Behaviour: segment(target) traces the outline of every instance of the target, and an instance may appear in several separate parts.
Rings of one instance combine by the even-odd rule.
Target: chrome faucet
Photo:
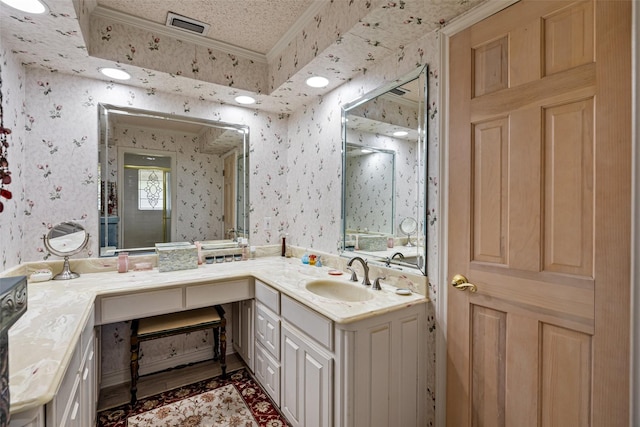
[[[381,284],[381,280],[386,280],[386,276],[380,276],[382,277],[377,277],[374,281],[374,283],[372,289],[375,290],[382,290]]]
[[[367,261],[363,259],[360,257],[352,257],[348,262],[346,266],[351,267],[354,261],[358,261],[362,264],[364,272],[364,277],[362,283],[363,285],[367,286],[371,286],[371,283],[369,279],[369,268],[367,264]]]

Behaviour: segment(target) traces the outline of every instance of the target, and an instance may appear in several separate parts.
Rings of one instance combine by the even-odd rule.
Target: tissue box
[[[196,246],[187,242],[179,242],[175,243],[159,243],[155,245],[156,252],[158,256],[158,268],[159,272],[165,272],[199,268],[198,267],[198,255]]]

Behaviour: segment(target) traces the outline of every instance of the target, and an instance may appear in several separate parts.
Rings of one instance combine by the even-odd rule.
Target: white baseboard
[[[144,365],[142,363],[139,368],[139,375],[146,375],[152,373],[159,372],[171,368],[179,366],[203,361],[212,359],[213,355],[212,348],[207,347],[202,349]],[[102,375],[101,382],[101,389],[130,382],[130,370],[128,365],[127,368],[122,370],[116,371]],[[227,356],[233,353],[228,351]]]

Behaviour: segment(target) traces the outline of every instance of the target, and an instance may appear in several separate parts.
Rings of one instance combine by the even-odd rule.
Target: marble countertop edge
[[[418,293],[407,296],[394,295],[395,286],[383,284],[383,291],[370,291],[389,298],[375,297],[370,301],[345,303],[318,296],[306,290],[303,285],[310,280],[322,278],[335,279],[328,274],[330,267],[315,267],[302,265],[298,259],[271,256],[254,260],[219,264],[203,264],[197,269],[161,273],[155,268],[149,271],[131,271],[124,273],[109,271],[83,273],[80,278],[67,281],[51,281],[28,284],[28,310],[9,331],[11,414],[20,413],[46,404],[55,397],[72,357],[87,319],[91,314],[98,298],[112,295],[127,294],[148,290],[220,282],[245,278],[253,278],[262,281],[295,300],[314,310],[338,324],[348,324],[417,304],[428,303],[428,298]],[[26,274],[26,267],[12,269],[12,274]],[[348,281],[345,274],[334,280]]]

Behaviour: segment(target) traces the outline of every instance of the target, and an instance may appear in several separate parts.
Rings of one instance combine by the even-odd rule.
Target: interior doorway
[[[120,210],[120,238],[121,246],[127,248],[153,247],[157,243],[171,242],[172,236],[172,221],[173,205],[172,201],[174,192],[172,174],[175,161],[174,157],[165,153],[161,155],[149,151],[138,150],[134,152],[126,151],[122,152],[120,169],[122,175],[121,181]]]

